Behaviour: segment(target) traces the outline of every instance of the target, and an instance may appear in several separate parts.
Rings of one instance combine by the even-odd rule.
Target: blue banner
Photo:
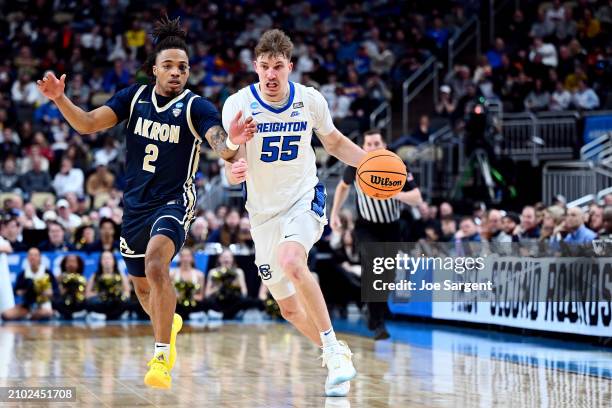
[[[585,144],[611,131],[612,131],[612,115],[600,115],[596,116],[589,116],[585,117],[583,138]]]
[[[69,254],[75,254],[80,256],[84,262],[84,275],[86,279],[95,273],[99,261],[100,253],[88,253],[76,252],[68,252],[54,253],[46,252],[42,253],[42,263],[57,276],[61,273],[60,266],[63,258]],[[7,255],[10,277],[14,286],[17,275],[23,270],[23,266],[26,261],[27,253],[13,253]],[[193,255],[196,268],[204,272],[208,270],[208,255],[201,252],[195,252]],[[119,269],[122,273],[127,274],[126,266],[120,254],[116,252],[115,256],[117,260]],[[178,254],[171,263],[171,268],[178,267]]]

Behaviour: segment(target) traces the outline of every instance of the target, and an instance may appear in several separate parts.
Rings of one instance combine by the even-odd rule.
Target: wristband
[[[238,150],[240,146],[233,143],[230,139],[229,134],[228,137],[226,139],[226,145],[230,150],[234,151]]]

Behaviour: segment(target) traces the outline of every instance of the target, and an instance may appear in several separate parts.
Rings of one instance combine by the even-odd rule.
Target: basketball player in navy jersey
[[[155,77],[155,84],[133,85],[118,92],[103,106],[89,112],[84,111],[72,103],[64,94],[66,74],[57,79],[51,72],[37,83],[41,92],[55,103],[71,126],[82,134],[94,133],[111,127],[126,119],[126,187],[124,193],[124,212],[120,248],[141,304],[151,318],[156,343],[153,358],[143,382],[150,387],[166,389],[171,387],[170,373],[176,358],[175,336],[183,325],[179,315],[175,314],[176,296],[169,274],[169,266],[172,259],[181,248],[193,217],[196,200],[193,179],[198,166],[202,135],[223,159],[230,160],[237,152],[229,148],[249,141],[257,128],[252,118],[242,121],[240,113],[233,118],[228,137],[221,124],[218,111],[210,102],[184,88],[189,76],[189,61],[184,33],[178,21],[165,19],[157,23],[153,34],[157,41],[155,49],[144,67]]]

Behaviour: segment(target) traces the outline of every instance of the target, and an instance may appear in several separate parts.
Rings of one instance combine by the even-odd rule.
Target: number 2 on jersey
[[[298,154],[299,142],[302,136],[296,135],[290,136],[272,136],[264,137],[262,141],[262,152],[260,158],[263,161],[268,163],[276,161],[280,159],[282,161],[288,161],[296,159]],[[280,149],[278,144],[281,144]]]
[[[143,161],[143,170],[153,173],[155,173],[156,167],[150,163],[157,161],[158,156],[158,152],[159,154],[158,147],[154,144],[148,144],[145,148],[145,152],[146,154]]]

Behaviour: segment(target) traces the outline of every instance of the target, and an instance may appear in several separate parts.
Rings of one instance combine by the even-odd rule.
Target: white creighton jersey
[[[313,129],[321,137],[328,135],[335,129],[326,100],[316,89],[289,81],[289,98],[283,106],[276,107],[264,102],[259,92],[259,84],[253,84],[242,89],[228,98],[222,110],[223,125],[228,131],[231,121],[238,111],[242,111],[243,118],[253,117],[257,124],[257,131],[253,138],[246,144],[246,158],[248,165],[246,184],[246,208],[250,214],[277,214],[289,208],[318,184],[315,156],[311,143]]]

